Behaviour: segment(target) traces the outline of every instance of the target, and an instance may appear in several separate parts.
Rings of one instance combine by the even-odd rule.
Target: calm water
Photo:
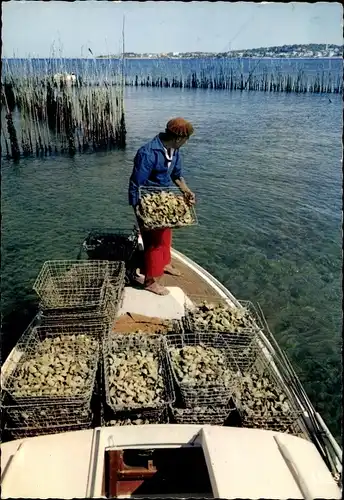
[[[72,259],[76,257],[85,233],[93,227],[129,227],[135,222],[127,202],[127,186],[136,150],[163,128],[171,116],[183,115],[195,125],[196,134],[182,150],[186,180],[197,195],[199,226],[175,231],[175,246],[214,274],[239,298],[259,301],[275,334],[292,359],[313,401],[333,431],[339,436],[341,412],[340,392],[341,354],[341,152],[342,106],[340,96],[323,96],[225,92],[194,90],[126,88],[126,113],[128,145],[126,151],[82,155],[71,158],[24,159],[17,165],[3,161],[2,188],[2,278],[3,314],[14,316],[34,298],[30,288],[43,262],[49,259]],[[14,343],[18,332],[6,330],[7,343]]]

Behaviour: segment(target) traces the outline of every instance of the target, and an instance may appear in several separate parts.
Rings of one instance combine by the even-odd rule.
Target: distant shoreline
[[[177,57],[125,57],[124,60],[151,60],[155,61],[159,60],[163,61],[176,60],[188,60],[221,59],[232,60],[243,59],[247,60],[251,59],[254,60],[258,59],[271,60],[275,59],[278,60],[326,60],[324,59],[333,60],[341,60],[344,58],[340,56],[326,56],[320,57],[314,56],[310,57],[276,57],[268,56],[261,57],[257,56],[243,57],[221,57],[223,58],[206,56],[204,57],[185,57],[181,58]],[[42,57],[30,58],[22,57],[18,58],[8,57],[1,57],[1,61],[12,60],[49,60],[88,60],[92,61],[92,58],[78,57],[64,57],[60,58]],[[119,61],[123,58],[121,56],[113,57],[102,56],[98,56],[94,59],[101,60],[115,60]]]
[[[309,57],[279,57],[267,56],[261,57],[257,56],[241,57],[215,57],[205,56],[203,57],[126,57],[123,59],[130,60],[187,60],[210,59],[226,59],[230,60],[241,59],[275,59],[288,60],[286,59],[299,60],[306,59],[308,60],[313,59],[343,59],[339,56],[335,56],[329,57],[330,56],[319,57],[315,56]],[[119,60],[123,58],[121,56],[113,57],[101,56],[97,56],[96,59],[113,60]],[[70,58],[73,59],[78,59],[76,58]]]

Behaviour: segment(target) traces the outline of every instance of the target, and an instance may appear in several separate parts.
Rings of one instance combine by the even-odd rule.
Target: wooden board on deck
[[[166,333],[170,328],[170,322],[166,320],[162,320],[161,318],[154,318],[137,314],[129,313],[125,313],[116,320],[113,326],[112,331],[115,333],[135,333],[139,331],[143,333],[152,333],[150,334]]]

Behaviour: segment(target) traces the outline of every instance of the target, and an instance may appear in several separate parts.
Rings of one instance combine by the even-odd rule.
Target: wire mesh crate
[[[109,289],[109,285],[120,288],[124,286],[125,270],[124,262],[92,261],[46,261],[43,266],[33,286],[33,288],[39,296],[43,309],[66,309],[68,315],[68,310],[72,308],[82,308],[86,312],[98,311],[102,309],[104,301],[106,297],[106,290]]]
[[[260,351],[256,332],[252,330],[243,330],[239,332],[220,332],[203,329],[199,332],[212,335],[221,335],[226,345],[226,351],[232,367],[236,370],[241,370],[249,371],[254,364]],[[178,324],[173,325],[174,332],[179,334],[190,335],[198,332],[192,328],[185,327],[185,322],[183,320]]]
[[[172,334],[179,334],[181,335],[185,333],[184,325],[183,322],[183,318],[181,319],[173,319],[171,322],[171,326],[170,330],[167,334],[167,335]]]
[[[113,426],[136,425],[161,424],[166,424],[169,420],[167,407],[156,409],[149,410],[145,409],[141,411],[125,411],[115,412],[105,403],[104,412],[102,422],[102,426]]]
[[[57,325],[45,325],[41,323],[39,326],[35,326],[33,330],[39,337],[39,339],[52,338],[59,336],[74,336],[76,342],[80,336],[80,338],[86,337],[97,342],[97,349],[100,349],[100,342],[107,330],[107,324],[97,321],[81,322],[83,321],[71,323],[63,322]],[[91,347],[93,350],[93,343]]]
[[[114,287],[108,283],[106,289],[102,309],[98,310],[83,309],[79,308],[62,309],[54,309],[50,308],[41,310],[41,319],[42,323],[51,325],[83,323],[93,323],[97,322],[107,324],[113,323],[123,302],[124,294],[124,287],[120,289]]]
[[[227,345],[233,363],[238,370],[243,371],[250,372],[253,368],[257,358],[260,354],[260,348],[258,343],[258,339],[250,329],[245,331],[241,331],[240,334],[228,332],[223,333],[223,336]]]
[[[221,404],[230,398],[237,380],[232,374],[237,370],[224,336],[215,332],[192,332],[194,333],[173,334],[164,337],[167,348],[168,356],[175,382],[180,391],[182,402],[188,409],[197,406],[209,406]]]
[[[221,333],[229,332],[234,333],[239,333],[243,330],[251,330],[257,333],[263,329],[263,322],[261,317],[254,305],[248,301],[238,301],[241,306],[238,307],[230,301],[226,299],[200,296],[193,296],[186,298],[184,306],[185,310],[184,325],[185,331],[217,331]]]
[[[302,410],[289,398],[281,380],[278,375],[273,364],[269,361],[261,354],[249,372],[244,372],[236,375],[238,381],[237,388],[233,395],[233,399],[241,417],[243,426],[247,427],[268,429],[277,431],[286,432],[292,429],[298,419],[302,414]]]
[[[210,406],[208,407],[200,406],[192,408],[179,408],[172,406],[171,411],[174,421],[179,424],[190,424],[213,425],[224,425],[229,415],[233,410],[229,405],[220,406]]]
[[[279,432],[284,432],[304,439],[309,440],[309,436],[307,434],[302,428],[299,421],[298,420],[294,420],[291,424],[286,427],[284,425],[284,429]],[[273,429],[274,430],[277,428]],[[270,430],[272,429],[267,429]]]
[[[41,311],[41,318],[44,324],[58,324],[70,322],[105,322],[109,323],[113,322],[123,301],[125,276],[123,263],[118,263],[109,263],[110,273],[113,266],[115,269],[115,277],[111,279],[111,273],[104,285],[104,291],[102,303],[98,306],[88,307],[48,308],[43,307]]]
[[[107,323],[108,319],[105,313],[80,313],[80,311],[71,309],[67,315],[59,309],[45,309],[41,311],[40,318],[41,324],[45,326],[73,325],[82,323],[84,324],[103,323]]]
[[[32,320],[22,334],[14,348],[10,352],[4,364],[1,368],[1,385],[3,397],[5,402],[9,396],[8,391],[6,391],[6,384],[8,379],[12,376],[13,372],[18,364],[20,362],[24,355],[23,347],[30,338],[34,329],[40,322],[39,312]]]
[[[125,276],[123,273],[123,283],[120,287],[111,283],[110,282],[105,295],[103,314],[105,319],[110,322],[113,322],[117,315],[119,310],[123,304],[124,296],[125,289],[124,288]]]
[[[262,314],[262,311],[257,309],[257,308],[253,302],[245,300],[240,300],[238,301],[242,309],[244,309],[248,318],[251,323],[252,327],[259,331],[264,331],[265,329],[265,323],[266,323],[265,319]]]
[[[145,187],[141,186],[139,190],[139,211],[138,216],[146,230],[166,228],[178,228],[198,224],[197,216],[194,206],[187,203],[184,196],[177,187]]]
[[[43,307],[48,308],[61,308],[68,309],[78,307],[99,307],[102,303],[104,293],[104,289],[108,275],[108,261],[102,261],[84,262],[80,261],[46,261],[43,266],[33,286],[33,288],[39,296]]]
[[[124,261],[127,265],[130,261],[138,245],[138,231],[136,227],[132,229],[95,229],[90,232],[83,243],[83,248],[90,259],[95,260]]]
[[[59,326],[36,326],[26,336],[21,338],[16,347],[18,351],[22,353],[20,359],[10,360],[9,374],[6,379],[3,387],[16,403],[21,404],[67,403],[84,404],[90,401],[93,392],[98,365],[100,344],[99,339],[103,332],[103,325],[77,325],[69,326],[61,325]]]
[[[126,411],[136,411],[143,412],[165,408],[169,404],[173,402],[175,397],[172,376],[162,335],[109,333],[103,341],[103,359],[105,392],[107,405],[115,412]]]
[[[56,434],[89,429],[91,428],[91,424],[71,424],[73,425],[53,426],[44,428],[40,427],[37,428],[33,427],[15,427],[17,428],[6,427],[5,430],[11,435],[13,439],[22,439],[26,438],[39,436],[43,435]]]
[[[168,423],[169,418],[167,407],[165,405],[159,408],[142,408],[131,410],[124,410],[114,411],[112,407],[107,404],[107,395],[105,379],[104,360],[104,356],[102,356],[99,365],[99,374],[101,382],[101,425],[106,426],[119,425],[117,426],[130,425],[151,424]],[[109,336],[114,337],[110,333]],[[135,342],[136,346],[137,346],[137,342]]]
[[[125,263],[122,261],[108,261],[108,276],[110,283],[115,290],[122,290],[124,286],[125,272]]]
[[[231,302],[221,298],[208,300],[198,296],[199,297],[192,297],[193,302],[188,298],[185,302],[185,315],[182,319],[183,328],[185,332],[191,333],[196,331],[213,332],[217,332],[221,333],[226,341],[228,348],[237,367],[242,370],[248,370],[253,364],[260,350],[258,342],[260,332],[262,328],[262,324],[259,316],[256,312],[252,303],[245,301],[240,301],[240,307],[236,307]]]
[[[84,405],[66,404],[50,404],[40,405],[34,404],[32,405],[18,405],[4,406],[4,410],[10,427],[15,428],[19,427],[44,428],[60,425],[91,425],[93,419],[93,415],[89,407]]]
[[[55,425],[84,424],[90,424],[93,419],[93,415],[92,402],[87,401],[82,403],[57,401],[59,402],[30,403],[31,401],[19,404],[5,391],[2,402],[2,411],[4,421],[8,421],[10,427],[22,427],[27,426],[35,428],[42,427],[49,427]],[[99,325],[83,325],[82,330],[86,335],[89,328],[93,334],[101,337],[102,330]],[[62,329],[60,326],[59,331],[63,330],[67,337],[70,332],[69,326]],[[95,397],[97,390],[97,382],[93,392]],[[54,329],[45,328],[47,330],[54,331]],[[74,327],[71,331],[75,331],[75,324]]]
[[[241,416],[242,422],[243,427],[251,428],[255,428],[268,430],[272,430],[278,432],[287,433],[295,435],[300,435],[298,430],[294,430],[297,423],[294,416],[289,417],[285,416],[281,419],[277,417],[272,416],[268,417],[256,417],[253,415],[248,416],[246,412],[242,412]],[[296,419],[299,417],[297,415]],[[300,428],[296,427],[298,429]]]

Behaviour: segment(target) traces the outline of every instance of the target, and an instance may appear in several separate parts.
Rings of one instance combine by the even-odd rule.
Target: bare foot
[[[165,267],[164,272],[173,276],[181,276],[181,273],[175,268],[170,264],[166,266]]]
[[[156,282],[153,282],[153,283],[145,285],[145,290],[149,291],[158,295],[165,296],[169,294],[170,293],[169,290],[164,287]]]

